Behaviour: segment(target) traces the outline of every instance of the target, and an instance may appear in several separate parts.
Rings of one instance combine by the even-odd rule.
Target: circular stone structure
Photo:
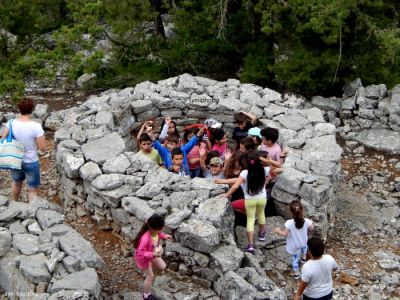
[[[140,83],[133,88],[106,91],[98,96],[91,96],[80,106],[52,113],[46,121],[46,127],[55,129],[56,155],[57,167],[61,178],[64,206],[86,209],[95,221],[106,227],[112,227],[128,240],[132,239],[143,223],[151,214],[156,213],[166,216],[166,228],[174,237],[174,243],[167,243],[165,253],[169,261],[181,274],[191,275],[223,299],[286,299],[285,293],[281,290],[267,277],[263,268],[263,251],[282,246],[284,240],[271,232],[271,226],[283,225],[284,219],[291,217],[287,206],[293,199],[300,198],[305,208],[305,215],[316,223],[316,233],[325,238],[332,223],[335,209],[336,184],[340,170],[341,149],[336,142],[336,126],[326,122],[320,109],[307,105],[303,97],[291,94],[283,94],[251,84],[241,84],[238,80],[230,79],[224,82],[184,74],[154,83],[148,81]],[[154,119],[156,133],[166,115],[172,117],[180,132],[185,125],[201,122],[210,117],[222,122],[228,138],[234,127],[234,112],[245,111],[256,115],[262,127],[273,127],[280,130],[279,144],[288,150],[283,173],[278,176],[272,193],[279,216],[267,218],[267,242],[255,245],[261,251],[254,256],[242,252],[233,239],[234,215],[229,201],[219,196],[227,190],[227,186],[214,184],[211,180],[200,178],[193,179],[180,177],[158,166],[136,153],[137,145],[133,135],[145,120]],[[261,280],[265,285],[253,285]]]

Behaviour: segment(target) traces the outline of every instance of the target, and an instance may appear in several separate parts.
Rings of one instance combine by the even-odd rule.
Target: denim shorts
[[[26,179],[27,179],[27,183],[30,188],[35,188],[39,187],[40,183],[40,166],[39,161],[37,161],[32,163],[28,163],[22,162],[22,165],[21,170],[11,170],[11,175],[14,182],[22,182]]]

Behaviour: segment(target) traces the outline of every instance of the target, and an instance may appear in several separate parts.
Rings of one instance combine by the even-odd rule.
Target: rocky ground
[[[400,160],[395,157],[366,150],[358,144],[340,141],[343,147],[349,150],[343,155],[342,166],[343,172],[342,181],[339,191],[335,227],[327,241],[327,252],[333,255],[339,264],[339,270],[335,275],[335,292],[334,299],[400,299],[400,240],[399,235],[400,227],[399,220],[400,210],[399,205],[400,191]],[[76,214],[67,212],[67,220],[71,225],[93,244],[106,263],[105,267],[99,270],[103,292],[107,299],[137,299],[142,283],[142,277],[136,268],[130,255],[129,246],[124,243],[121,238],[110,231],[102,231],[82,210]],[[264,260],[264,268],[272,279],[285,290],[290,299],[297,286],[297,282],[292,279],[283,245],[277,250],[268,252]],[[42,188],[40,196],[61,204],[58,194],[59,183],[54,161],[52,138],[52,132],[45,133],[49,141],[49,150],[45,152],[41,158],[42,172]],[[7,171],[0,171],[0,192],[6,195],[10,195],[10,177]],[[46,97],[38,96],[41,103],[48,103],[53,110],[65,105],[62,100],[46,101]],[[71,105],[80,99],[71,97],[66,104]],[[181,285],[184,278],[177,273]],[[21,201],[27,201],[25,191]],[[3,111],[11,109],[11,107],[3,107]]]

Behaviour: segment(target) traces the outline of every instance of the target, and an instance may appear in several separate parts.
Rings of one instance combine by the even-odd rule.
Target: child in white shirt
[[[312,231],[313,227],[312,220],[303,217],[303,208],[301,202],[298,200],[293,200],[290,205],[290,210],[294,218],[285,222],[285,230],[275,227],[272,231],[276,233],[286,237],[286,251],[292,255],[292,266],[294,274],[294,278],[296,279],[300,278],[301,274],[299,270],[299,258],[304,262],[306,261],[307,244],[308,236],[308,232]]]

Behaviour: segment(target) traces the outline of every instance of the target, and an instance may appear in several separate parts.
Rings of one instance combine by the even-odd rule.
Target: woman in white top
[[[257,213],[259,228],[259,233],[258,237],[259,241],[265,241],[265,215],[264,211],[266,204],[266,191],[265,187],[266,179],[269,175],[270,167],[263,167],[260,161],[258,151],[250,151],[246,153],[247,169],[242,171],[234,184],[224,196],[227,198],[231,196],[240,186],[244,192],[245,202],[245,208],[247,219],[247,226],[248,244],[246,248],[247,252],[253,253],[255,250],[253,239],[255,217]]]
[[[11,170],[12,180],[13,178],[12,187],[12,199],[17,202],[22,188],[22,183],[26,178],[29,190],[29,200],[30,200],[37,195],[38,188],[40,184],[40,168],[37,150],[45,150],[45,141],[44,132],[41,125],[31,120],[30,115],[34,109],[34,105],[32,99],[25,99],[18,103],[18,108],[21,114],[21,115],[12,121],[12,130],[13,138],[24,146],[24,155],[22,163],[22,170]],[[6,127],[2,137],[3,139],[7,136],[9,131],[7,122],[7,127]]]
[[[307,243],[308,237],[308,233],[312,231],[313,227],[312,220],[303,217],[303,208],[301,202],[298,200],[293,200],[290,205],[290,210],[292,214],[293,218],[285,222],[285,230],[275,227],[272,231],[286,237],[286,251],[292,255],[292,266],[294,274],[294,278],[296,279],[300,278],[301,274],[299,270],[299,258],[304,262],[306,261]]]

